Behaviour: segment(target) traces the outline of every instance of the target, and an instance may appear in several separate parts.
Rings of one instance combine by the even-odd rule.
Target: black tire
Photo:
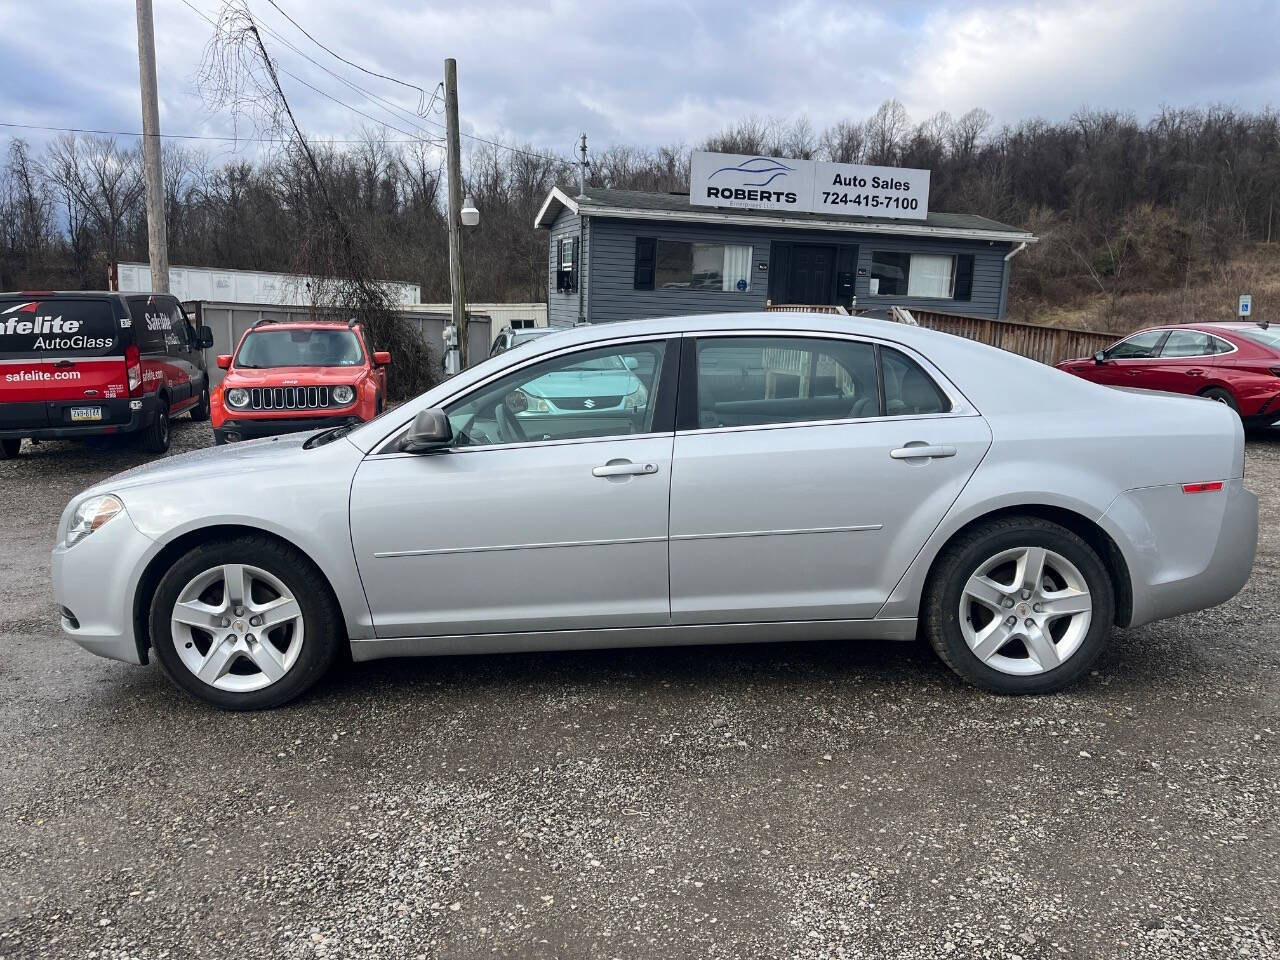
[[[1109,572],[1093,548],[1074,533],[1058,525],[1036,517],[1013,516],[984,523],[950,543],[939,558],[926,588],[921,616],[925,634],[938,656],[957,674],[982,689],[999,694],[1043,694],[1063,689],[1084,674],[1106,647],[1112,631],[1115,607],[1114,590]],[[1088,629],[1077,650],[1058,666],[1046,672],[1018,676],[997,670],[982,661],[967,645],[960,623],[962,597],[966,583],[984,562],[1004,551],[1022,547],[1043,547],[1055,552],[1073,564],[1084,578],[1093,603]]]
[[[208,421],[211,413],[211,405],[209,389],[207,384],[202,392],[199,402],[191,409],[190,414],[191,420],[198,422]]]
[[[150,453],[163,454],[169,450],[171,438],[168,402],[159,399],[153,422],[140,433],[140,445],[143,450]]]
[[[252,535],[198,545],[172,565],[154,593],[149,613],[150,635],[154,653],[171,681],[184,692],[201,701],[228,710],[254,710],[274,708],[297,698],[323,677],[335,661],[345,633],[341,611],[323,575],[305,555],[286,544],[268,537]],[[249,563],[270,573],[288,587],[301,608],[305,628],[303,642],[297,661],[282,678],[262,689],[246,693],[222,690],[202,681],[183,663],[176,649],[169,617],[182,589],[200,573],[225,563]]]
[[[21,438],[12,438],[8,439],[0,439],[0,460],[4,460],[17,458],[20,454],[22,441]]]
[[[1239,407],[1233,395],[1228,391],[1222,388],[1212,387],[1203,391],[1200,395],[1204,397],[1223,404],[1227,406],[1239,415]]]

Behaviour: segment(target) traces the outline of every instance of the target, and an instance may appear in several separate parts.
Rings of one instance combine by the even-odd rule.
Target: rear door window
[[[133,319],[139,351],[143,354],[154,354],[167,352],[168,340],[177,334],[173,329],[173,315],[164,299],[153,296],[128,297],[128,303]]]
[[[61,298],[42,300],[0,299],[0,358],[18,358],[38,356],[77,357],[113,356],[120,353],[120,326],[111,303],[104,300]]]
[[[1215,352],[1213,343],[1215,338],[1211,338],[1208,334],[1196,331],[1171,331],[1163,346],[1160,355],[1166,358],[1185,358],[1206,356]]]

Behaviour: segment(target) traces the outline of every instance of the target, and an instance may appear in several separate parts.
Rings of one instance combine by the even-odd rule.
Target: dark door
[[[786,302],[797,304],[827,304],[831,302],[833,287],[833,274],[835,262],[835,248],[831,246],[797,244],[792,247]]]

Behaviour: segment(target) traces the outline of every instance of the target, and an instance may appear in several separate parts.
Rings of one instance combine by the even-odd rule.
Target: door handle
[[[74,362],[69,360],[64,359],[57,362],[53,365],[57,368],[66,368],[75,366]]]
[[[947,458],[956,456],[957,450],[954,446],[944,445],[931,445],[918,442],[912,442],[901,448],[895,449],[890,452],[890,458],[901,460]]]
[[[592,471],[593,476],[603,478],[634,475],[650,475],[658,472],[658,465],[654,463],[635,463],[628,461],[612,461],[607,464],[595,467]]]
[[[1200,368],[1188,368],[1185,372],[1190,376],[1200,377],[1204,375],[1204,370]]]

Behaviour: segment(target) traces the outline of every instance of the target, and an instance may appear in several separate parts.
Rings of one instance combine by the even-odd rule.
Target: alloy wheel
[[[228,563],[208,569],[190,580],[179,594],[170,618],[174,646],[183,664],[201,681],[220,690],[243,693],[263,689],[282,679],[298,660],[304,640],[304,618],[296,598],[283,582],[268,571],[246,564]]]
[[[1087,636],[1094,608],[1088,583],[1077,567],[1059,553],[1042,547],[1021,547],[1002,551],[983,562],[967,580],[961,594],[959,618],[963,638],[974,655],[987,666],[1002,673],[1024,676],[1045,673],[1059,666],[1077,652]]]

